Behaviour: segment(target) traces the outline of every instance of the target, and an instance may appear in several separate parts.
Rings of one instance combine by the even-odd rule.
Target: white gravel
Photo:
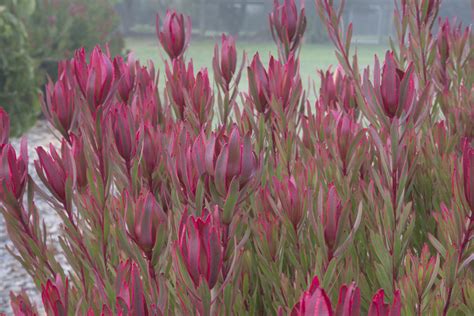
[[[6,230],[3,217],[0,214],[0,313],[12,314],[9,301],[9,295],[10,291],[18,292],[23,289],[29,294],[31,300],[35,302],[37,307],[41,306],[41,297],[34,284],[31,277],[25,272],[20,263],[15,260],[8,252],[4,246],[11,245]],[[28,138],[29,164],[29,173],[38,185],[43,185],[38,178],[33,163],[37,157],[35,148],[39,146],[48,146],[52,141],[55,145],[59,143],[49,129],[47,122],[41,120],[23,136]],[[55,242],[59,229],[59,220],[55,211],[50,208],[50,206],[36,196],[36,201],[41,217],[45,222],[48,228],[50,242]],[[13,139],[11,143],[19,153],[20,139]]]

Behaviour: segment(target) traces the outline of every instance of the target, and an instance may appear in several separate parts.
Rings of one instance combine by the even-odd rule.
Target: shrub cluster
[[[38,92],[35,87],[34,64],[29,54],[27,32],[22,22],[5,7],[0,5],[0,103],[10,115],[12,124],[11,125],[12,135],[17,135],[29,127],[34,123],[39,112],[39,104],[37,96]]]
[[[151,61],[145,66],[132,58],[111,57],[97,46],[87,58],[84,49],[59,65],[57,81],[48,83],[42,109],[61,141],[60,147],[38,148],[34,165],[45,191],[29,176],[26,140],[18,154],[8,142],[8,116],[0,112],[1,208],[14,248],[10,250],[36,282],[47,315],[236,315],[470,315],[474,309],[473,259],[474,209],[474,171],[471,30],[447,21],[436,22],[439,0],[404,0],[397,4],[394,21],[397,34],[383,60],[376,57],[373,66],[360,71],[356,54],[351,53],[352,26],[341,28],[342,6],[336,9],[330,0],[316,0],[316,8],[336,49],[339,67],[320,72],[321,84],[316,102],[311,105],[299,74],[299,53],[306,24],[305,11],[290,0],[275,4],[269,20],[279,54],[264,65],[257,53],[249,64],[237,55],[235,40],[225,35],[215,49],[213,60],[214,86],[206,69],[195,70],[185,56],[191,33],[190,19],[172,10],[156,23],[158,39],[169,58],[165,60],[164,91],[158,92],[158,75]],[[63,224],[58,243],[70,266],[60,266],[34,200],[37,195],[51,204]],[[15,315],[37,315],[25,293],[11,293],[11,305]],[[248,75],[248,91],[239,91],[242,74]]]
[[[28,129],[35,122],[39,112],[39,103],[37,97],[39,86],[44,84],[47,75],[56,76],[57,63],[61,59],[72,55],[77,48],[84,47],[90,50],[99,43],[109,43],[109,49],[113,52],[119,54],[123,48],[123,40],[118,31],[118,16],[109,0],[85,0],[81,1],[65,0],[61,1],[23,0],[21,1],[5,1],[5,5],[0,5],[1,25],[0,42],[2,46],[0,53],[0,86],[2,90],[0,94],[0,105],[4,106],[11,117],[12,126],[11,131],[13,136],[17,136]]]

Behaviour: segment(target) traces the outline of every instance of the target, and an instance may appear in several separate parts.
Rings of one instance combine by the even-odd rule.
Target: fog
[[[225,33],[231,34],[240,38],[252,41],[271,40],[268,24],[268,14],[272,9],[273,0],[133,0],[125,0],[117,5],[117,10],[122,18],[121,30],[126,37],[141,36],[153,33],[156,12],[164,14],[168,8],[178,9],[191,16],[193,23],[193,33],[198,36],[211,37],[216,34]],[[360,43],[374,43],[383,44],[394,31],[392,27],[392,22],[394,7],[394,0],[346,0],[344,12],[344,23],[353,22],[354,28],[354,40]],[[454,17],[465,25],[472,24],[472,8],[469,0],[446,0],[442,2],[439,14],[440,18]],[[305,41],[313,43],[327,42],[326,33],[318,18],[313,0],[307,0],[304,4],[308,21],[308,26]]]

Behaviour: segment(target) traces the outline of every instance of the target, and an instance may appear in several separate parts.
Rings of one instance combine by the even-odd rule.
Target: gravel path
[[[5,228],[3,216],[0,214],[0,313],[5,313],[10,316],[12,312],[9,303],[9,295],[10,291],[17,292],[23,289],[28,293],[30,298],[36,303],[36,306],[42,306],[41,301],[40,294],[36,289],[31,277],[24,271],[22,267],[8,252],[4,246],[11,245]],[[28,139],[29,163],[29,172],[38,185],[42,185],[41,181],[37,177],[33,163],[37,157],[35,148],[39,146],[48,146],[50,142],[59,143],[50,131],[45,121],[40,121],[25,135]],[[41,217],[45,222],[51,235],[50,240],[55,240],[59,230],[59,221],[55,212],[42,200],[35,198]],[[18,154],[20,139],[15,139],[11,142]]]

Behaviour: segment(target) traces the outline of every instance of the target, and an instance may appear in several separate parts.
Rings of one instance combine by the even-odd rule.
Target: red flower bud
[[[356,286],[354,282],[348,286],[344,284],[340,289],[338,303],[335,315],[338,316],[359,316],[360,314],[361,298],[360,289]]]
[[[399,290],[395,291],[394,300],[392,306],[384,302],[384,290],[380,289],[374,296],[370,305],[368,313],[368,316],[401,316],[401,307],[400,294]]]
[[[464,192],[466,200],[470,206],[471,210],[474,210],[474,149],[471,145],[467,139],[464,141],[463,152],[463,170],[464,188]]]
[[[248,68],[248,72],[249,90],[253,103],[257,111],[261,113],[266,114],[268,110],[269,104],[267,99],[270,93],[269,88],[269,78],[267,72],[262,64],[258,53],[256,53],[253,59],[251,64]]]
[[[68,314],[68,278],[65,279],[65,285],[63,282],[60,275],[58,273],[54,282],[54,283],[50,280],[47,281],[46,285],[42,285],[42,291],[41,295],[43,304],[47,315],[62,316]]]
[[[27,294],[23,291],[16,295],[12,292],[10,292],[10,303],[13,311],[13,315],[18,316],[36,316],[39,314],[38,313],[35,306],[31,303]]]
[[[4,187],[16,200],[20,200],[24,192],[28,176],[28,155],[26,139],[25,137],[21,143],[20,155],[17,157],[15,150],[9,143],[0,152],[1,161],[0,178],[0,197],[4,202],[6,199],[6,192],[4,192]]]
[[[202,280],[206,280],[209,290],[213,288],[217,282],[222,266],[223,256],[223,251],[221,243],[221,227],[218,221],[218,214],[219,210],[217,205],[212,214],[205,208],[200,217],[192,216],[188,216],[186,209],[180,222],[178,241],[179,250],[185,266],[196,288],[200,286]]]
[[[71,152],[74,163],[76,178],[76,186],[81,189],[87,186],[87,161],[85,156],[84,149],[83,139],[81,135],[77,136],[74,134],[70,134],[71,142]]]
[[[381,93],[383,109],[386,115],[391,119],[395,117],[400,117],[402,111],[406,112],[411,108],[415,95],[415,91],[413,73],[411,69],[408,69],[406,72],[398,69],[392,52],[387,52],[386,55],[382,73],[380,92]],[[401,91],[403,83],[408,80],[405,91]],[[404,99],[400,99],[402,95],[404,95]],[[409,68],[413,67],[411,64]]]
[[[37,147],[36,149],[39,159],[34,161],[35,168],[39,177],[57,199],[63,203],[66,201],[66,180],[70,174],[67,168],[68,164],[66,161],[68,159],[67,146],[64,141],[61,148],[61,157],[57,152],[54,146],[50,143],[50,151],[49,155],[42,147]]]
[[[321,83],[319,94],[320,94],[320,98],[324,106],[329,107],[335,107],[338,100],[338,94],[336,90],[336,85],[334,75],[331,70],[327,70],[325,74],[323,71],[319,71]]]
[[[121,262],[117,268],[115,287],[117,295],[116,296],[116,308],[119,315],[148,315],[148,308],[140,275],[140,271],[138,265],[134,262],[128,260],[125,262]]]
[[[176,115],[179,119],[183,120],[185,119],[186,99],[185,93],[189,93],[192,89],[195,83],[193,65],[192,61],[189,62],[187,68],[185,62],[181,59],[174,59],[172,62],[172,69],[170,69],[169,65],[170,64],[166,63],[167,92],[172,101],[175,107],[175,111]]]
[[[137,139],[141,139],[143,142],[143,162],[144,172],[150,182],[154,172],[160,165],[163,157],[162,136],[161,132],[159,128],[154,128],[150,123],[146,122],[137,134]]]
[[[269,88],[269,95],[268,95],[270,104],[277,103],[280,109],[274,111],[278,113],[282,110],[288,117],[295,112],[299,103],[302,92],[302,85],[299,73],[299,64],[292,54],[288,59],[286,63],[283,63],[272,57],[271,56],[268,68]]]
[[[213,97],[212,90],[209,79],[207,69],[204,68],[197,73],[196,77],[193,81],[193,85],[190,87],[189,94],[193,112],[192,112],[197,120],[200,126],[202,126],[206,123],[211,121],[212,117],[211,112],[213,104]]]
[[[5,145],[8,144],[9,140],[10,126],[10,121],[8,113],[1,107],[0,108],[0,150],[2,150]]]
[[[429,248],[427,244],[424,244],[420,253],[417,257],[410,250],[405,260],[406,261],[405,266],[406,276],[401,281],[403,291],[403,295],[406,300],[409,301],[414,298],[422,295],[425,290],[430,290],[426,287],[428,286],[435,268],[436,260],[436,256],[431,256]],[[422,306],[417,306],[418,310],[422,311]]]
[[[158,93],[157,87],[154,81],[151,80],[143,86],[139,84],[131,102],[131,106],[135,122],[138,127],[142,122],[149,122],[152,126],[156,126],[164,121],[164,114],[162,110],[161,103]]]
[[[194,162],[194,156],[202,157],[202,153],[205,149],[200,149],[198,155],[193,152],[198,149],[193,144],[192,136],[186,128],[184,124],[179,124],[174,131],[169,142],[169,148],[170,158],[166,160],[168,165],[168,171],[170,175],[177,193],[179,194],[183,201],[194,203],[197,186],[201,173],[197,168]]]
[[[136,153],[135,126],[132,114],[129,106],[122,103],[118,103],[110,113],[110,115],[112,126],[116,147],[121,157],[128,163],[132,160]]]
[[[324,227],[324,235],[325,241],[331,255],[336,245],[336,241],[338,233],[341,228],[339,224],[340,219],[342,214],[342,206],[341,201],[333,184],[329,186],[326,202],[326,206],[322,215],[321,219],[323,223]]]
[[[308,191],[304,182],[306,177],[300,176],[297,182],[292,175],[291,177],[284,177],[282,181],[279,181],[277,177],[273,177],[273,184],[276,195],[281,205],[282,210],[287,216],[296,231],[304,216]]]
[[[175,11],[170,11],[168,10],[163,22],[162,30],[160,32],[159,19],[157,14],[156,21],[156,31],[159,41],[166,52],[171,59],[175,59],[183,55],[189,43],[191,35],[191,21],[190,17],[186,17],[182,14],[180,14]]]
[[[117,90],[121,101],[128,104],[134,88],[135,82],[135,62],[133,54],[129,54],[126,63],[121,56],[118,56],[114,59],[115,77],[118,81]]]
[[[270,211],[264,211],[259,213],[256,221],[257,223],[256,227],[257,231],[257,237],[260,241],[266,245],[264,249],[268,249],[270,258],[275,261],[277,257],[278,245],[279,238],[280,234],[280,222],[278,218]]]
[[[450,54],[450,44],[451,30],[451,26],[448,18],[446,18],[446,19],[441,25],[436,40],[438,56],[439,56],[441,60],[446,61],[448,58]]]
[[[300,299],[293,308],[291,312],[291,316],[300,316],[323,315],[327,315],[332,316],[333,312],[330,300],[325,292],[319,285],[319,279],[315,276],[311,284],[310,288],[301,295]]]
[[[215,46],[213,61],[213,68],[217,83],[218,83],[227,90],[229,90],[230,84],[233,76],[236,70],[237,62],[237,54],[236,50],[235,41],[231,36],[227,36],[223,33],[222,35],[221,53],[219,55],[219,49],[217,43]]]
[[[259,169],[259,160],[252,148],[250,136],[249,134],[243,137],[241,136],[237,126],[233,126],[229,138],[225,135],[220,135],[212,134],[206,145],[206,152],[205,161],[207,172],[212,178],[218,194],[224,198],[227,196],[232,181],[238,181],[239,187],[239,193],[243,193],[244,190],[256,183],[256,176]]]
[[[45,93],[46,91],[45,99],[41,101],[43,112],[47,118],[51,123],[63,136],[67,138],[69,132],[73,127],[76,114],[76,103],[75,84],[68,75],[67,69],[63,69],[63,72],[59,76],[58,81],[54,83],[50,81],[46,86]],[[65,67],[69,67],[70,64],[66,63]]]
[[[151,259],[153,249],[157,240],[157,236],[160,231],[166,230],[167,222],[167,217],[161,206],[156,200],[152,193],[148,191],[144,191],[140,195],[131,213],[127,214],[127,226],[129,235],[145,254]]]
[[[283,49],[284,57],[288,58],[291,52],[295,52],[299,45],[303,36],[306,26],[306,21],[304,5],[304,1],[300,2],[302,7],[299,15],[299,17],[295,0],[284,0],[282,5],[278,0],[274,0],[273,10],[269,16],[270,27],[274,41],[277,43],[279,49]]]
[[[350,147],[360,129],[359,125],[347,114],[341,113],[340,117],[338,118],[336,130],[336,139],[339,156],[343,164],[344,171],[346,170],[349,164],[351,157],[348,156]]]
[[[108,98],[114,78],[113,64],[108,56],[103,53],[98,46],[90,53],[89,64],[86,61],[85,50],[81,49],[76,51],[74,59],[74,71],[78,85],[83,96],[87,101],[92,114],[95,114],[96,108],[104,103]]]
[[[434,142],[437,147],[439,152],[442,153],[446,150],[449,139],[448,130],[447,132],[446,124],[444,120],[437,122],[432,129],[433,137]]]

